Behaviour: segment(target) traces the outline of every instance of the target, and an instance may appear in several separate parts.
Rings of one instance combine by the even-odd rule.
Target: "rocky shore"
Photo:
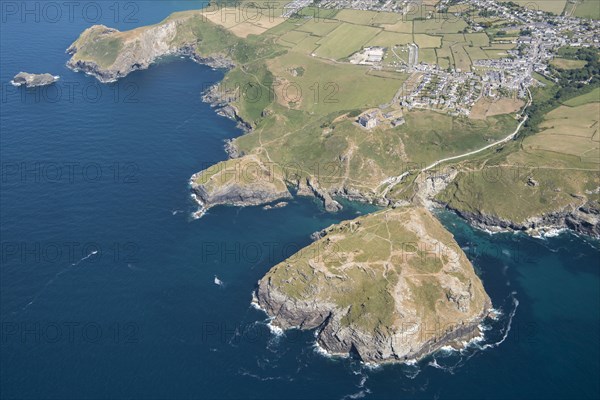
[[[60,79],[60,77],[52,75],[48,73],[40,74],[34,74],[23,72],[19,72],[13,79],[10,83],[14,86],[24,86],[29,88],[49,85],[54,83]]]
[[[552,234],[558,231],[566,230],[570,230],[576,233],[600,239],[600,205],[596,202],[588,202],[581,206],[571,205],[565,209],[548,214],[530,218],[522,222],[518,222],[504,219],[494,215],[487,214],[483,212],[473,212],[455,209],[445,204],[441,205],[454,212],[474,226],[492,232],[514,232],[518,231],[537,236],[548,234]]]
[[[252,130],[252,126],[241,118],[237,109],[232,104],[239,94],[234,91],[224,91],[218,82],[203,93],[202,100],[207,103],[208,103],[216,110],[217,114],[237,122],[237,128],[246,133],[250,132]],[[235,158],[240,156],[232,141],[228,141],[226,144],[226,150],[231,158]]]

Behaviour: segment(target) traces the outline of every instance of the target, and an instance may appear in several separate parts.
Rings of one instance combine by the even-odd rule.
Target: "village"
[[[468,25],[464,32],[485,32],[489,27],[473,16],[479,15],[479,10],[485,10],[486,15],[494,15],[506,21],[501,29],[517,33],[501,43],[514,46],[506,51],[506,56],[497,58],[473,59],[470,70],[441,65],[421,59],[419,46],[415,43],[387,47],[375,46],[365,48],[349,57],[350,63],[369,66],[378,70],[392,68],[397,72],[410,74],[410,78],[402,84],[392,102],[408,109],[429,109],[456,115],[469,116],[475,103],[482,98],[494,98],[509,97],[526,101],[529,95],[527,90],[533,85],[543,85],[535,74],[554,81],[548,64],[557,56],[558,50],[563,47],[600,47],[600,21],[555,15],[547,12],[517,6],[513,3],[504,3],[493,0],[441,0],[437,5],[425,4],[418,5],[413,1],[327,0],[318,2],[319,7],[330,8],[350,8],[358,10],[384,11],[405,14],[407,18],[425,20],[446,14],[448,19],[459,15],[464,18]],[[361,115],[356,121],[367,130],[383,122],[396,126],[403,123],[402,119],[394,116],[387,119],[385,109],[380,112],[370,111]],[[459,13],[448,13],[448,6],[464,5]]]

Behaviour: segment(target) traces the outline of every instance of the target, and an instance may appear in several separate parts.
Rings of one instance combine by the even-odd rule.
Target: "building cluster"
[[[511,2],[503,2],[496,0],[442,0],[435,6],[424,6],[413,0],[320,0],[314,2],[320,7],[395,12],[412,17],[431,18],[434,13],[447,12],[449,6],[459,4],[465,6],[461,15],[468,24],[468,32],[485,32],[490,26],[479,17],[482,9],[490,20],[502,20],[501,29],[519,33],[507,37],[506,44],[514,44],[516,49],[506,50],[508,56],[498,59],[473,60],[471,73],[453,68],[444,69],[435,64],[429,64],[419,61],[419,47],[414,43],[390,48],[368,47],[352,56],[349,62],[381,68],[385,52],[390,50],[395,56],[390,65],[397,71],[411,73],[410,86],[406,85],[400,89],[392,102],[408,108],[420,108],[442,110],[458,115],[469,115],[472,106],[479,98],[511,95],[526,99],[529,86],[539,83],[534,79],[534,71],[552,80],[549,63],[557,54],[558,49],[565,46],[600,48],[600,21],[554,15],[540,10],[521,7]],[[376,117],[361,116],[356,122],[370,130],[378,122]],[[295,0],[301,2],[311,0]]]
[[[484,88],[480,76],[471,72],[463,73],[452,73],[438,69],[432,69],[431,71],[417,75],[412,84],[404,85],[398,98],[401,105],[409,109],[419,108],[420,109],[435,109],[441,111],[447,112],[452,115],[469,115],[471,108],[484,92]]]
[[[351,56],[350,63],[364,65],[377,65],[381,63],[383,59],[385,52],[385,48],[381,47],[367,47]]]

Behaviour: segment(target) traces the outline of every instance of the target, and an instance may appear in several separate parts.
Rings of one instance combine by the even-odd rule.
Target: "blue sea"
[[[501,317],[486,324],[485,338],[462,352],[440,352],[414,365],[366,366],[354,359],[325,357],[317,350],[313,332],[290,331],[283,334],[271,333],[266,315],[250,306],[252,290],[269,268],[310,242],[310,234],[327,226],[374,210],[372,206],[346,203],[343,211],[332,215],[311,199],[298,198],[280,209],[217,207],[200,219],[190,218],[196,207],[187,188],[190,175],[226,157],[223,141],[241,134],[233,122],[219,116],[199,97],[202,90],[223,78],[223,72],[177,58],[164,60],[147,70],[136,72],[113,85],[100,85],[94,78],[67,70],[65,50],[83,29],[97,22],[123,30],[158,22],[173,11],[202,7],[202,1],[132,1],[124,2],[81,2],[70,12],[62,2],[2,2],[0,33],[1,132],[0,139],[1,186],[0,197],[1,236],[0,305],[1,322],[0,397],[44,399],[119,398],[194,398],[469,399],[598,398],[600,394],[600,271],[598,242],[565,233],[553,238],[537,239],[515,234],[489,234],[473,229],[453,214],[441,212],[439,218],[456,237],[477,270]],[[13,88],[9,82],[18,71],[61,75],[60,82],[42,90]]]

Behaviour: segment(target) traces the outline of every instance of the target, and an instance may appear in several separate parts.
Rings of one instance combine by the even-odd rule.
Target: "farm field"
[[[600,88],[596,88],[588,93],[574,98],[566,101],[563,104],[567,106],[574,107],[590,103],[596,102],[600,102]]]
[[[540,126],[541,132],[526,139],[523,144],[523,150],[528,151],[547,151],[581,158],[581,162],[588,162],[600,164],[600,139],[599,135],[600,103],[595,102],[581,105],[574,107],[562,106],[546,115],[544,122]]]
[[[441,47],[442,37],[438,36],[433,36],[425,34],[414,34],[414,43],[420,47],[427,48],[432,48]]]
[[[319,14],[317,19],[310,18],[311,11],[305,9],[300,13],[307,17],[291,19],[269,29],[266,34],[277,37],[277,43],[293,51],[330,60],[342,61],[362,48],[370,46],[380,46],[388,49],[413,43],[419,46],[419,61],[431,64],[437,64],[442,68],[458,68],[464,71],[470,71],[473,60],[493,58],[502,58],[507,56],[506,49],[514,48],[514,44],[491,44],[488,35],[484,32],[461,34],[466,25],[464,20],[436,14],[439,18],[407,20],[397,13],[351,10],[340,10],[328,19]],[[396,57],[389,51],[384,58],[384,65],[395,66]],[[397,48],[396,53],[407,62],[407,53],[401,48]]]
[[[431,19],[423,20],[417,20],[413,21],[414,27],[414,33],[440,34],[447,33],[459,33],[468,26],[462,18],[449,17],[448,15],[440,14],[435,14]]]
[[[382,24],[381,26],[387,31],[412,34],[413,32],[413,21],[405,21],[401,20],[393,24]]]
[[[317,115],[324,115],[335,111],[374,107],[386,100],[391,100],[405,78],[402,74],[396,74],[401,80],[394,81],[392,86],[389,79],[367,74],[368,68],[354,65],[334,63],[292,51],[275,59],[269,60],[267,64],[269,69],[280,81],[274,90],[278,101],[282,106],[313,113]],[[293,70],[303,70],[302,74],[292,74]]]
[[[574,17],[587,18],[596,19],[600,19],[600,1],[594,0],[579,0],[579,2],[577,5],[573,14]]]
[[[401,33],[382,31],[373,38],[368,41],[365,45],[372,46],[376,46],[391,47],[395,45],[399,45],[411,43],[413,42],[412,34]]]
[[[552,65],[558,68],[563,69],[577,69],[582,67],[586,65],[586,61],[582,60],[574,60],[562,58],[555,58],[549,63]]]
[[[306,22],[297,28],[298,31],[307,32],[314,35],[319,36],[325,36],[341,25],[341,22],[333,20],[326,19],[314,20],[316,19],[311,19]]]
[[[480,48],[482,47],[472,46],[474,47],[469,46],[465,46],[464,48],[472,61],[473,60],[487,59],[489,58],[485,51]]]
[[[464,35],[465,39],[465,41],[469,43],[474,46],[489,46],[489,39],[488,35],[482,32],[480,33],[468,33]]]
[[[380,13],[373,11],[361,11],[345,9],[338,12],[334,18],[338,20],[355,24],[362,25],[370,25],[371,21]]]
[[[471,68],[471,60],[465,50],[465,48],[459,45],[455,45],[451,47],[455,64],[455,69],[459,69],[463,72],[468,72]]]
[[[315,53],[320,57],[338,60],[349,56],[362,48],[364,44],[377,35],[382,30],[377,28],[365,26],[359,26],[347,23],[344,23],[329,34],[319,41],[319,47]]]

